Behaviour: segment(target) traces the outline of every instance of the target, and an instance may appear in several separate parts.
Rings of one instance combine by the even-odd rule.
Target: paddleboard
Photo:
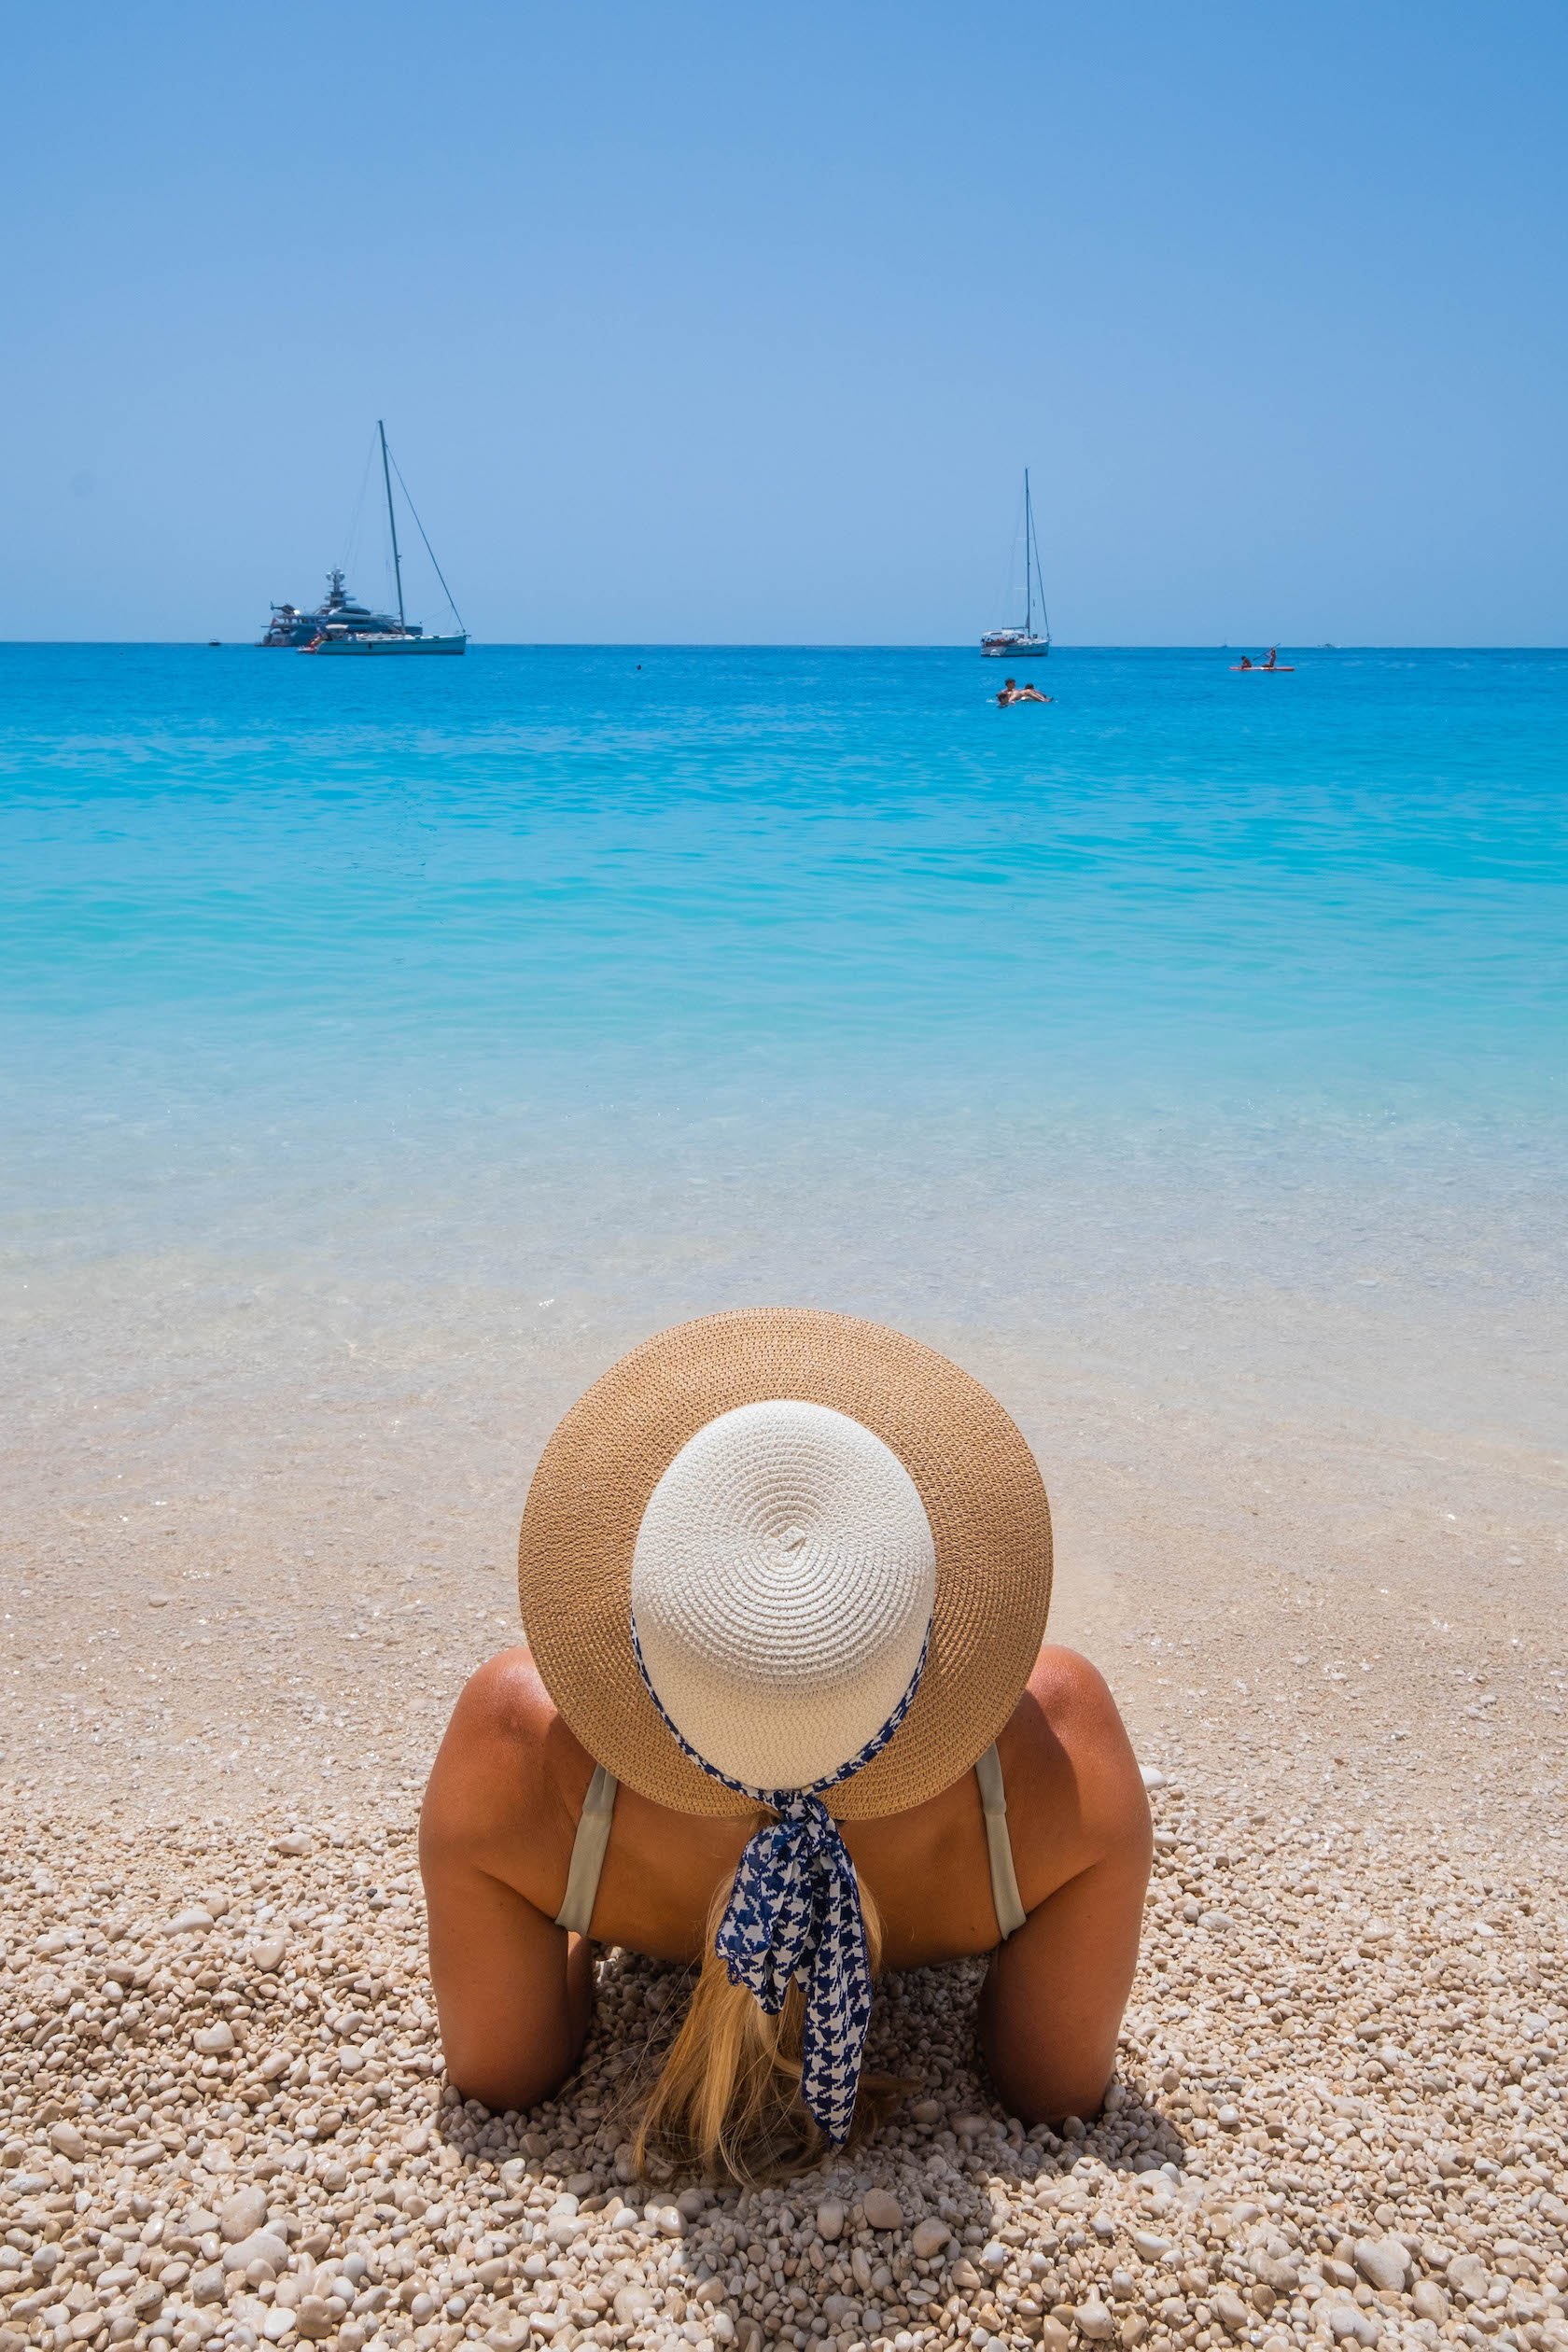
[[[1230,665],[1232,672],[1238,674],[1294,674],[1295,665],[1272,665],[1253,664],[1245,665],[1238,664]]]

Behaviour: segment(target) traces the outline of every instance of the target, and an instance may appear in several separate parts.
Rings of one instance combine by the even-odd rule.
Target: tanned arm
[[[1048,1788],[1039,1798],[1074,1818],[1071,1841],[1076,1869],[1036,1907],[993,1958],[981,1999],[982,2050],[1004,2106],[1027,2123],[1097,2115],[1112,2075],[1120,2023],[1134,1973],[1152,1850],[1149,1807],[1136,1758],[1109,1691],[1095,1668],[1068,1651],[1044,1652],[1030,1690],[1040,1702],[1043,1738],[1052,1744]]]
[[[464,1689],[435,1763],[422,1812],[419,1857],[427,1893],[430,1964],[448,2075],[461,2093],[495,2110],[525,2109],[553,2094],[576,2066],[586,2033],[592,1998],[592,1946],[568,1934],[512,1884],[519,1844],[553,1827],[542,1736],[550,1707],[525,1652],[511,1651],[482,1667]]]

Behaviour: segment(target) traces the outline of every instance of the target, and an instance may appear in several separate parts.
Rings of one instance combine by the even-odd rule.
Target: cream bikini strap
[[[573,1844],[565,1896],[555,1925],[584,1937],[589,1933],[605,1855],[607,1851],[619,1782],[602,1766],[596,1766],[588,1787]]]
[[[1001,1939],[1004,1940],[1025,1924],[1027,1915],[1020,1899],[1008,1826],[1004,1785],[998,1749],[994,1744],[980,1757],[975,1768],[984,1810],[993,1900]]]

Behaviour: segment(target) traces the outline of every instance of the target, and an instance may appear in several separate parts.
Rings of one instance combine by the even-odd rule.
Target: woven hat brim
[[[519,1592],[525,1631],[552,1701],[592,1757],[641,1795],[683,1813],[742,1815],[750,1806],[684,1757],[644,1690],[630,1645],[630,1577],[637,1533],[651,1491],[678,1452],[708,1422],[735,1407],[783,1397],[819,1403],[853,1417],[881,1438],[905,1465],[923,1500],[936,1547],[936,1592],[929,1659],[911,1712],[886,1750],[825,1799],[843,1819],[894,1814],[926,1802],[970,1771],[1002,1729],[1021,1695],[1044,1634],[1052,1578],[1051,1522],[1045,1491],[1028,1444],[995,1397],[961,1369],[917,1340],[859,1318],[810,1309],[756,1309],[719,1314],[661,1332],[617,1363],[572,1407],[549,1441],[529,1488],[519,1542]]]

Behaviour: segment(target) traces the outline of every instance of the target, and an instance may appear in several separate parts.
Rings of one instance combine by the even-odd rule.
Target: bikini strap
[[[1003,1777],[998,1749],[994,1743],[979,1759],[975,1768],[984,1811],[993,1902],[1001,1941],[1006,1939],[1025,1924],[1027,1915],[1020,1898],[1009,1830]]]
[[[555,1925],[584,1937],[589,1933],[605,1855],[608,1846],[618,1787],[618,1780],[602,1766],[596,1766],[588,1787],[574,1839],[565,1896]]]

